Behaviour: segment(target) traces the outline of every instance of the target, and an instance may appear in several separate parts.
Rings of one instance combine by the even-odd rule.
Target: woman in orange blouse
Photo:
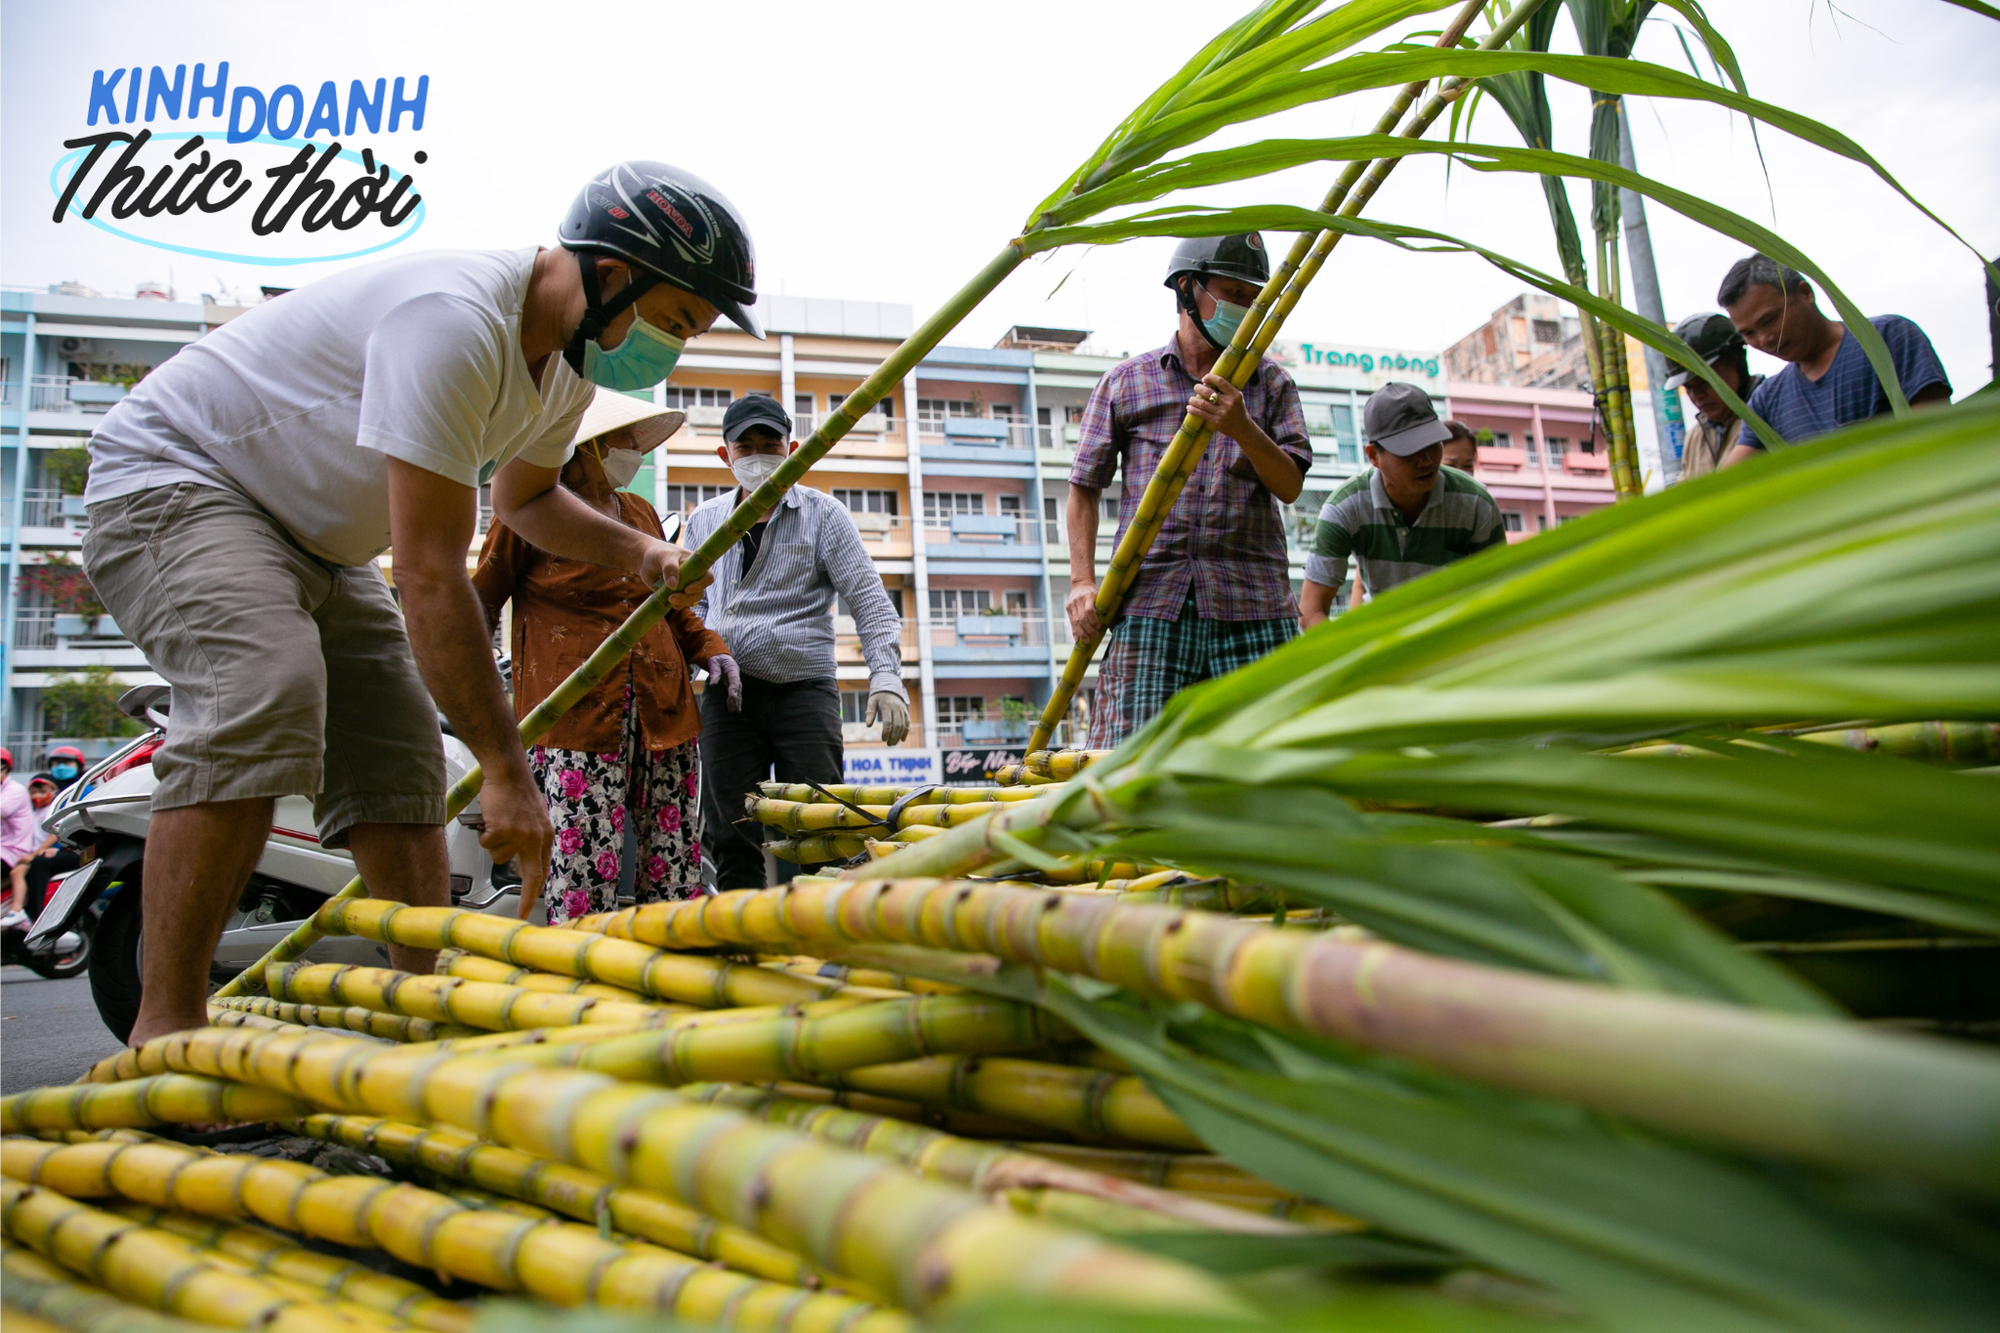
[[[549,807],[555,838],[544,896],[551,925],[615,907],[623,835],[630,820],[639,852],[634,883],[638,902],[695,896],[700,892],[700,815],[696,742],[701,719],[690,681],[690,664],[705,667],[710,679],[740,690],[725,644],[690,610],[675,610],[646,635],[630,655],[529,750],[531,766]],[[512,599],[512,695],[518,717],[524,717],[591,655],[651,592],[638,579],[615,569],[549,556],[498,522],[490,528],[473,579],[492,627],[499,627],[502,606]],[[560,476],[563,485],[594,508],[656,538],[664,535],[659,516],[643,498],[618,488],[630,482],[642,457],[680,427],[683,416],[602,388],[578,428],[576,450]]]

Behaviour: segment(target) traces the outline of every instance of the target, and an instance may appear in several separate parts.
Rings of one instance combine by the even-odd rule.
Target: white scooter
[[[44,823],[67,845],[82,851],[86,863],[55,885],[24,943],[30,949],[80,931],[92,934],[88,972],[96,1006],[107,1027],[123,1041],[136,1018],[140,996],[141,882],[155,780],[150,762],[164,740],[171,692],[164,684],[129,689],[120,699],[121,711],[150,724],[150,729],[87,771],[55,800]],[[352,878],[355,867],[347,851],[321,848],[309,797],[280,797],[264,851],[226,926],[211,964],[211,979],[224,981],[257,960]],[[519,880],[496,869],[480,844],[477,801],[446,827],[452,903],[460,907],[513,918],[519,903]],[[387,948],[373,941],[352,937],[327,937],[307,951],[307,960],[384,966]],[[455,782],[475,764],[470,751],[441,724],[440,734],[448,782]]]

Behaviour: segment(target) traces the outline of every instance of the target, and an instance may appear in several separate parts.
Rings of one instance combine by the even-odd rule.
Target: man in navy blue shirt
[[[1859,342],[1838,322],[1827,319],[1817,306],[1811,286],[1802,275],[1763,255],[1753,255],[1735,263],[1725,276],[1717,299],[1749,345],[1790,364],[1758,386],[1748,403],[1789,444],[1796,444],[1890,411],[1888,398]],[[1911,319],[1888,314],[1869,320],[1887,344],[1903,393],[1913,407],[1949,401],[1952,390],[1928,337]],[[1724,467],[1754,456],[1765,446],[1746,428],[1724,462]]]

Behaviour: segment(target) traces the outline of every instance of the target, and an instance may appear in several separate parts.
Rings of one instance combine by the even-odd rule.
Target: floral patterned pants
[[[547,801],[555,835],[545,893],[548,920],[551,926],[595,912],[614,910],[621,869],[620,852],[628,819],[633,821],[638,857],[634,888],[637,903],[700,896],[701,845],[697,745],[693,741],[662,751],[639,750],[629,727],[625,751],[599,754],[535,746],[528,752],[532,771]]]

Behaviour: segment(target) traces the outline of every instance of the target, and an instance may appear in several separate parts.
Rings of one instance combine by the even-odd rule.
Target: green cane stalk
[[[1190,411],[1162,456],[1113,555],[1094,604],[1099,627],[1097,635],[1077,638],[1061,678],[1043,711],[1026,749],[1046,750],[1055,729],[1067,713],[1091,661],[1175,502],[1201,461],[1213,435],[1212,428]],[[1300,234],[1251,307],[1212,370],[1241,389],[1255,373],[1273,340],[1343,233],[1333,231]],[[1319,211],[1351,217],[1359,214],[1398,162],[1396,158],[1350,162],[1323,200]],[[1402,133],[1402,137],[1419,138],[1469,85],[1462,79],[1445,82]],[[1481,42],[1480,49],[1500,49],[1546,1],[1526,0]],[[1420,79],[1403,87],[1374,127],[1375,134],[1391,134],[1428,82]],[[1455,47],[1485,5],[1468,2],[1434,44],[1447,49]]]

